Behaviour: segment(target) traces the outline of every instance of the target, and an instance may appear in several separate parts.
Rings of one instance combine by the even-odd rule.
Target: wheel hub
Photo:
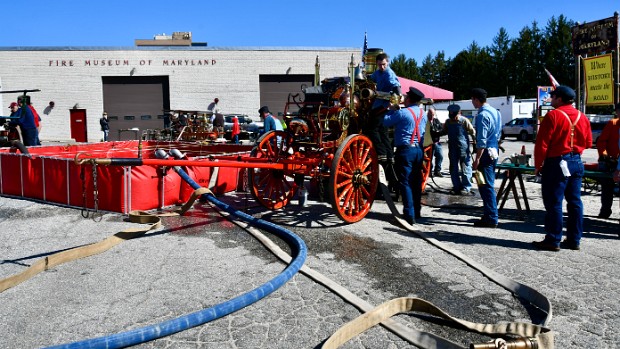
[[[367,185],[371,183],[370,182],[367,176],[363,174],[361,170],[356,170],[353,175],[352,179],[353,185],[357,188],[363,185]]]

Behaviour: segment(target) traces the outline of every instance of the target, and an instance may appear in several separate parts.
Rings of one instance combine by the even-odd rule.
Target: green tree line
[[[397,75],[403,77],[448,90],[453,91],[455,100],[469,99],[472,87],[484,87],[491,96],[515,95],[516,98],[531,98],[536,96],[537,86],[550,86],[550,80],[544,69],[548,69],[561,84],[575,87],[575,59],[572,52],[572,38],[571,29],[576,23],[562,15],[549,19],[545,28],[541,29],[536,21],[522,29],[517,38],[510,38],[505,28],[501,27],[489,47],[482,47],[475,41],[452,58],[446,58],[444,51],[439,51],[434,57],[430,54],[424,58],[420,65],[412,58],[406,58],[403,53],[392,57],[390,65]]]

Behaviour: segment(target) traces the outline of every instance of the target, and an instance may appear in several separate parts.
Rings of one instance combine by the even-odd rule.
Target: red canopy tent
[[[453,92],[443,89],[424,84],[419,82],[400,77],[398,77],[399,81],[401,85],[401,92],[406,93],[409,89],[409,87],[414,87],[418,89],[423,92],[426,98],[431,98],[435,101],[442,100],[453,100]]]

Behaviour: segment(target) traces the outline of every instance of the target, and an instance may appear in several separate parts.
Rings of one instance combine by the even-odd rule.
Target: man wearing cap
[[[378,98],[375,98],[364,132],[372,142],[377,154],[379,163],[382,164],[386,172],[386,176],[388,180],[393,181],[392,169],[393,157],[394,157],[392,143],[388,135],[388,129],[384,125],[382,118],[388,110],[390,106],[390,101]],[[389,59],[388,55],[384,53],[380,53],[376,57],[377,70],[370,75],[370,79],[376,83],[376,90],[381,92],[390,93],[401,95],[401,86],[397,76],[389,66]]]
[[[403,214],[406,221],[410,224],[414,224],[416,219],[421,217],[422,164],[423,158],[422,144],[427,121],[424,111],[419,107],[419,103],[424,96],[422,92],[411,86],[405,97],[406,108],[400,109],[396,106],[390,106],[390,110],[383,119],[384,127],[395,127],[394,143],[396,147],[395,158],[395,168],[397,177],[399,181],[403,205]]]
[[[496,193],[494,188],[495,176],[495,170],[498,158],[499,142],[501,131],[501,116],[499,111],[491,107],[487,102],[487,92],[481,88],[474,88],[471,93],[472,101],[472,105],[478,109],[478,114],[475,118],[476,144],[476,157],[473,164],[473,169],[479,171],[484,178],[484,183],[479,183],[478,187],[480,195],[483,201],[483,214],[482,218],[473,224],[477,227],[496,228],[498,224],[498,213],[496,197]]]
[[[581,155],[584,150],[592,146],[592,136],[590,123],[587,117],[572,106],[575,96],[575,92],[571,87],[561,85],[551,92],[551,106],[555,108],[547,113],[540,125],[534,149],[535,173],[541,175],[541,188],[543,201],[546,212],[544,224],[545,238],[541,241],[534,241],[533,245],[538,249],[552,251],[558,251],[562,248],[576,250],[580,250],[580,241],[583,231],[583,204],[581,198],[582,179],[584,172],[584,166],[581,159]],[[566,239],[561,241],[563,233],[563,216],[562,209],[564,197],[567,203],[567,226]]]
[[[612,172],[616,169],[620,152],[618,145],[620,126],[620,103],[615,105],[615,113],[614,118],[607,123],[603,129],[598,139],[596,144],[599,157],[599,171]],[[614,181],[610,178],[600,178],[599,181],[601,185],[601,207],[598,218],[609,218],[612,212],[612,208],[614,193]]]
[[[264,127],[263,134],[265,134],[273,130],[283,130],[282,124],[272,115],[271,114],[268,108],[268,106],[263,106],[258,110],[259,116],[260,114],[261,119],[264,119]]]
[[[9,107],[10,111],[10,116],[13,117],[18,115],[16,114],[19,108],[19,107],[18,103],[12,101]]]
[[[454,195],[469,195],[473,193],[471,180],[472,174],[472,161],[471,152],[469,148],[469,135],[475,140],[475,131],[470,121],[461,115],[460,106],[455,104],[448,106],[449,119],[445,122],[443,127],[444,131],[448,136],[448,142],[450,169],[450,174],[453,188],[450,192]]]
[[[11,102],[10,106],[9,104],[9,110],[12,112],[8,115],[11,117],[16,116],[20,116],[18,115],[17,115],[17,111],[19,108],[19,104],[16,103],[18,102]],[[4,119],[0,119],[0,123],[4,124],[6,120],[6,119],[2,118]]]

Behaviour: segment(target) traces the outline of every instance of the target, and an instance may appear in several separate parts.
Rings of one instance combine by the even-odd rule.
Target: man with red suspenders
[[[548,112],[541,123],[537,136],[534,153],[535,167],[535,173],[542,175],[541,186],[543,202],[546,212],[544,227],[546,235],[543,241],[534,241],[533,244],[537,249],[557,252],[561,248],[575,250],[580,250],[580,242],[583,232],[583,204],[581,198],[582,178],[584,174],[584,167],[581,157],[583,151],[592,146],[592,135],[590,123],[587,117],[572,106],[576,95],[574,90],[566,86],[558,86],[551,94],[551,104],[555,109]],[[567,203],[567,210],[566,239],[561,241],[563,233],[563,216],[562,211],[564,197]]]
[[[422,148],[424,133],[426,128],[427,118],[419,103],[425,95],[418,89],[410,87],[405,97],[405,108],[401,109],[397,106],[392,105],[382,121],[385,127],[394,127],[394,144],[396,148],[395,157],[395,170],[399,182],[403,205],[403,214],[406,221],[410,224],[414,224],[416,219],[421,218],[422,165],[423,159],[423,152]]]

